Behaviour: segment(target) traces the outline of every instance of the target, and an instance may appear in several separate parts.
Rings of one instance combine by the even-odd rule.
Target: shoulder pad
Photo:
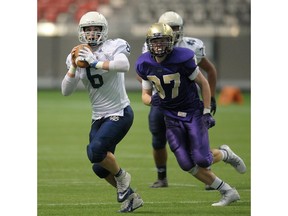
[[[114,54],[119,53],[123,53],[127,56],[131,55],[130,54],[130,46],[127,41],[126,41],[122,39],[118,38],[116,39],[110,39],[105,41],[103,45],[103,49],[105,52],[114,53]]]
[[[193,51],[193,50],[187,48],[179,47],[175,47],[172,52],[170,58],[169,62],[170,61],[172,63],[179,63],[188,61],[190,59],[194,58],[195,54]]]

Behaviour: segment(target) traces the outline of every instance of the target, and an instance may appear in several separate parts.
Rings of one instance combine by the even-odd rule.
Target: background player
[[[216,88],[217,72],[215,67],[211,61],[207,58],[204,43],[200,39],[191,37],[184,37],[183,20],[179,14],[173,11],[168,11],[161,15],[158,22],[168,24],[172,29],[175,35],[174,47],[184,47],[193,50],[197,58],[197,64],[201,69],[207,73],[207,76],[210,87],[211,95],[211,112],[214,116],[217,107],[215,98]],[[153,188],[168,187],[167,174],[167,163],[166,134],[165,136],[166,130],[163,113],[159,110],[158,106],[150,106],[149,118],[149,129],[152,135],[153,156],[157,172],[157,180],[150,186]],[[213,156],[213,163],[224,161],[231,164],[239,173],[245,173],[246,167],[242,159],[238,156],[226,145],[222,145],[219,149],[211,149]],[[141,52],[144,53],[148,51],[146,41]],[[206,185],[204,189],[209,190],[213,189]],[[154,93],[156,92],[154,88]]]

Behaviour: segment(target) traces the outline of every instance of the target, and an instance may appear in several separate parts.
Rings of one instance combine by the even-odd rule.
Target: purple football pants
[[[209,141],[208,130],[205,126],[202,119],[202,112],[196,111],[193,116],[192,120],[190,122],[186,122],[171,118],[172,117],[165,117],[166,131],[166,136],[171,150],[174,154],[177,160],[179,165],[184,171],[188,171],[197,164],[200,167],[206,168],[210,166],[213,161],[213,157],[210,151]]]

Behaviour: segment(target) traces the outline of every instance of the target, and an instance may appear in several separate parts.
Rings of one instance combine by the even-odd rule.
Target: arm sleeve
[[[69,69],[72,64],[72,59],[71,54],[70,52],[66,59],[66,65],[68,71]]]
[[[121,53],[118,54],[114,56],[114,60],[110,61],[109,64],[109,71],[122,72],[128,72],[130,67],[130,64],[128,59],[125,54]]]
[[[199,74],[200,70],[196,63],[197,61],[196,55],[193,54],[192,58],[185,62],[185,65],[186,71],[188,74],[189,79],[193,81],[197,76]]]
[[[66,74],[63,80],[62,79],[61,89],[62,95],[66,96],[70,95],[76,90],[78,82],[79,82],[79,77],[76,76],[73,78],[70,77]]]
[[[153,86],[152,85],[150,81],[146,80],[143,80],[142,78],[142,88],[146,90],[152,89]]]
[[[192,74],[189,76],[189,79],[193,81],[194,79],[195,81],[195,79],[199,73],[200,72],[199,67],[196,67]]]

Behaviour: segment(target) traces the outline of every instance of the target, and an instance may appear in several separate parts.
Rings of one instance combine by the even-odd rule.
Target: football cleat
[[[122,202],[126,200],[131,193],[130,185],[131,179],[131,175],[127,172],[123,170],[122,174],[118,177],[115,177],[115,178],[117,185],[117,200],[118,202]]]
[[[165,178],[161,180],[159,179],[150,186],[151,188],[155,188],[168,187],[168,183],[166,178]]]
[[[221,150],[223,150],[227,152],[227,159],[223,161],[227,163],[228,163],[235,168],[238,172],[242,174],[246,172],[246,166],[243,160],[230,149],[229,146],[225,145],[222,145],[218,148]]]
[[[131,212],[132,212],[137,209],[143,206],[144,203],[139,194],[138,194],[134,192],[135,193],[130,194],[128,198],[122,203],[121,208],[118,212],[122,213]]]
[[[240,200],[240,196],[236,189],[234,188],[231,189],[226,191],[220,192],[222,195],[222,197],[220,201],[216,203],[213,203],[212,206],[226,206],[233,202],[237,202],[235,201]]]

